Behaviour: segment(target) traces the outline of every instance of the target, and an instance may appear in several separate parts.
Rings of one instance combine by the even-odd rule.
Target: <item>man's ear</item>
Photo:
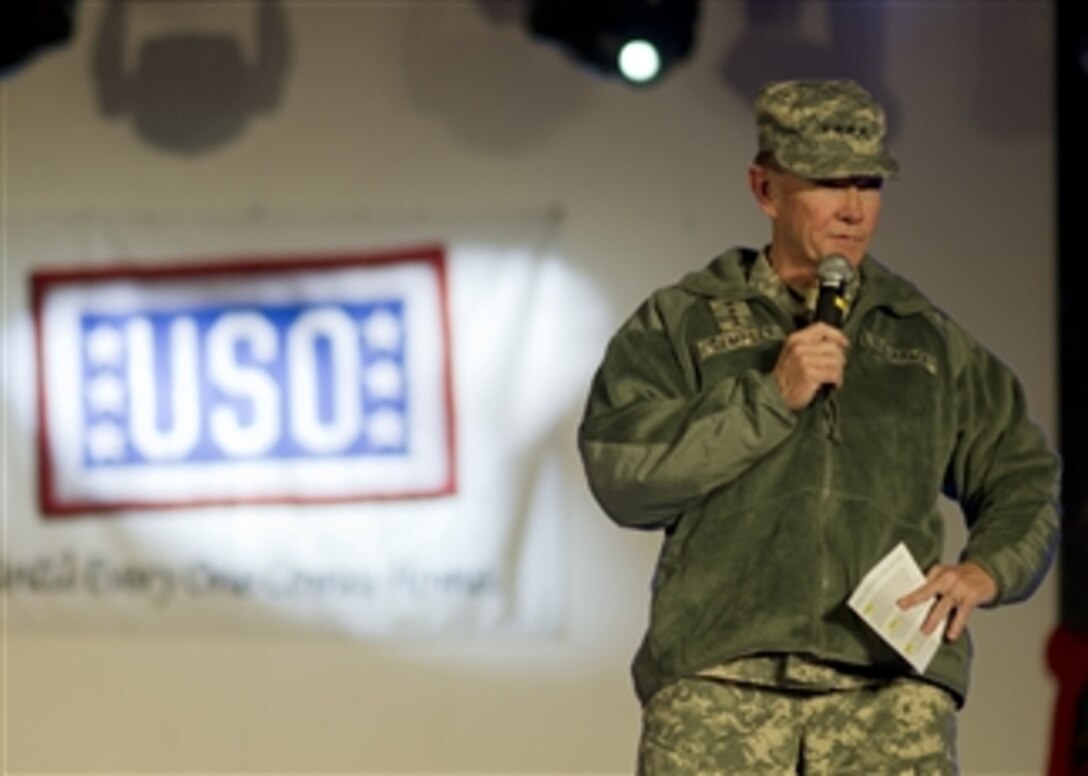
[[[760,209],[767,215],[773,218],[777,214],[776,197],[776,182],[767,168],[758,164],[751,164],[748,169],[748,180],[750,189]]]

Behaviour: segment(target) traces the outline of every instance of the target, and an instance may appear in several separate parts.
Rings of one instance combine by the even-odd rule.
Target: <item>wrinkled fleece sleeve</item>
[[[1058,498],[1059,462],[1040,430],[1028,417],[1022,388],[1010,370],[984,348],[958,332],[958,345],[963,348],[964,364],[957,378],[957,410],[958,434],[946,481],[945,493],[960,503],[970,532],[962,559],[974,561],[987,570],[997,583],[998,593],[990,605],[1018,602],[1030,596],[1039,585],[1051,563],[1059,536]]]
[[[786,406],[772,377],[754,370],[699,388],[689,349],[678,339],[679,321],[667,321],[660,294],[646,302],[613,337],[593,382],[579,433],[579,447],[590,488],[605,512],[620,525],[647,529],[669,527],[685,509],[734,478],[785,439],[796,425],[796,415]]]

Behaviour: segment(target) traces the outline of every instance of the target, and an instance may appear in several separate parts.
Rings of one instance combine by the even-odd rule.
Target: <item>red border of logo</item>
[[[132,510],[157,510],[217,506],[265,504],[272,505],[346,503],[444,497],[457,492],[456,428],[451,360],[451,341],[445,248],[436,244],[416,247],[379,251],[308,254],[293,253],[277,256],[233,257],[203,263],[139,264],[65,268],[44,268],[33,272],[30,279],[31,288],[37,387],[39,504],[45,516],[61,517]],[[444,430],[448,465],[447,482],[432,490],[330,497],[265,496],[237,499],[207,499],[195,498],[177,502],[64,502],[54,494],[55,475],[52,466],[44,369],[45,344],[41,317],[45,298],[52,289],[67,284],[84,284],[129,278],[158,280],[264,272],[301,272],[351,266],[373,266],[411,262],[426,264],[434,271],[437,279],[442,337],[442,368],[446,426]]]

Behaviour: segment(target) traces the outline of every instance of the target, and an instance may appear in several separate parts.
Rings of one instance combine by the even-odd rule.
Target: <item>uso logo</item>
[[[322,502],[446,495],[455,491],[454,429],[444,252],[433,248],[387,254],[236,261],[211,265],[140,266],[37,272],[32,276],[39,396],[41,506],[46,514],[253,502],[276,503]]]

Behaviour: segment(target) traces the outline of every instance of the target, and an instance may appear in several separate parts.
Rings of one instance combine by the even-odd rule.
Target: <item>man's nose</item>
[[[842,194],[837,215],[840,219],[849,223],[860,223],[864,218],[864,210],[863,203],[859,188],[856,186],[848,186],[841,190]]]

